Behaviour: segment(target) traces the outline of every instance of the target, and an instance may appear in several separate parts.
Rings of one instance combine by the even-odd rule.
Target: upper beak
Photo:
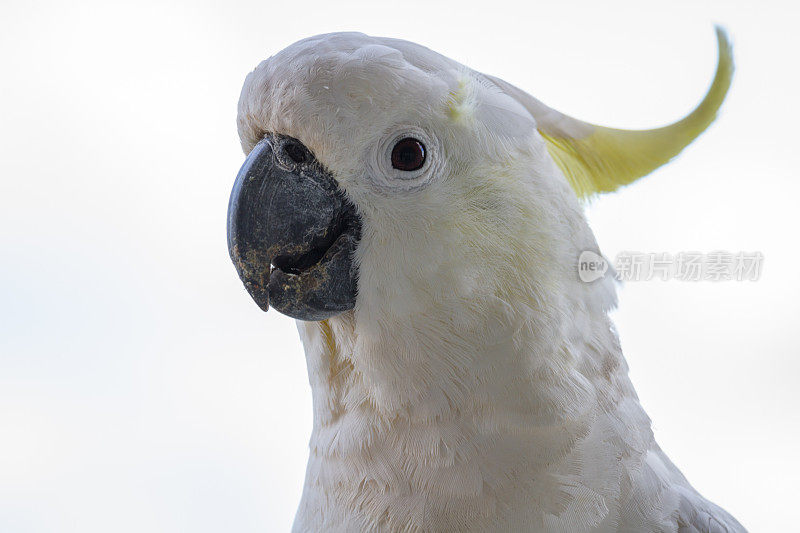
[[[283,313],[302,320],[321,320],[355,307],[357,275],[352,259],[360,234],[360,219],[332,176],[298,140],[278,135],[268,135],[252,149],[239,172],[230,197],[227,228],[229,252],[240,278],[251,296],[265,312],[271,305]]]

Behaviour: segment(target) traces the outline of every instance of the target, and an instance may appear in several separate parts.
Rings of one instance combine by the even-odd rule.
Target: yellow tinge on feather
[[[586,123],[559,113],[515,87],[501,80],[491,77],[492,81],[516,98],[536,118],[538,130],[545,140],[549,152],[579,197],[585,198],[600,193],[611,192],[650,173],[676,156],[713,122],[730,86],[734,69],[731,45],[724,29],[716,26],[719,53],[717,71],[709,90],[702,101],[691,113],[681,120],[665,127],[647,130],[627,130],[604,127]]]

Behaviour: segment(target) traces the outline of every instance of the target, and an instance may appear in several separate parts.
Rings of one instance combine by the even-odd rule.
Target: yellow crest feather
[[[730,86],[734,68],[730,42],[723,28],[716,26],[719,54],[717,70],[710,88],[702,101],[691,113],[681,120],[668,126],[649,130],[626,130],[603,127],[579,121],[555,111],[519,89],[499,79],[489,77],[499,87],[522,103],[537,121],[537,128],[546,142],[549,152],[579,197],[585,198],[595,194],[613,191],[646,175],[675,157],[713,122]]]

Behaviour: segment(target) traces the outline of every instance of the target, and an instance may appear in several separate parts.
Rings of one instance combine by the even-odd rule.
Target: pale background
[[[0,16],[0,532],[244,532],[288,530],[300,495],[311,423],[310,394],[303,355],[293,321],[274,312],[263,315],[245,293],[226,254],[225,221],[228,195],[242,158],[235,129],[236,103],[244,76],[261,60],[301,37],[329,31],[354,30],[415,40],[480,70],[508,79],[564,112],[594,122],[623,127],[653,127],[682,116],[698,101],[710,81],[717,56],[712,23],[724,23],[733,37],[738,70],[719,122],[676,162],[619,194],[596,201],[588,213],[602,249],[611,258],[619,251],[762,251],[766,259],[760,282],[629,282],[621,291],[616,321],[634,380],[662,446],[701,492],[727,508],[754,532],[796,529],[798,486],[798,407],[800,259],[797,242],[798,144],[797,2],[670,2],[519,2],[222,2],[50,3],[2,0]]]

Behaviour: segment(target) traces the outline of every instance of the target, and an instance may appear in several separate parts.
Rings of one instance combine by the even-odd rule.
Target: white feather
[[[344,32],[301,40],[262,63],[246,80],[239,105],[239,132],[246,152],[268,131],[300,138],[334,174],[363,217],[363,236],[357,252],[359,278],[357,308],[323,323],[299,322],[314,399],[314,426],[304,492],[293,530],[297,531],[744,531],[732,517],[697,494],[655,443],[648,418],[637,399],[608,312],[617,303],[611,276],[590,284],[580,282],[575,265],[581,250],[598,250],[578,200],[548,154],[533,119],[516,101],[465,67],[414,43]],[[405,127],[418,128],[435,140],[437,164],[411,189],[396,188],[371,163],[382,140]]]

